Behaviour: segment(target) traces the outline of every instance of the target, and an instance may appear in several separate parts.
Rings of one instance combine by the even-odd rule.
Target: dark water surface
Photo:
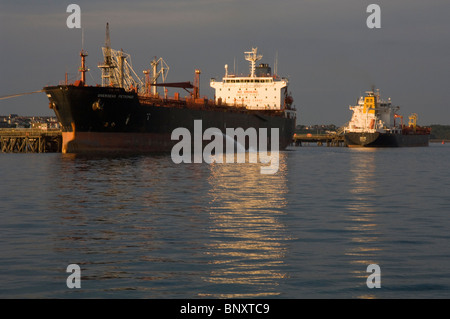
[[[350,298],[450,298],[450,145],[431,144],[430,147],[368,150],[324,147],[294,147],[280,154],[280,169],[276,175],[260,175],[260,164],[174,164],[169,155],[124,157],[83,157],[59,154],[0,154],[1,179],[0,190],[0,298]],[[77,263],[81,268],[81,289],[68,289],[66,266]],[[366,283],[368,264],[378,264],[381,270],[381,288],[369,289]]]

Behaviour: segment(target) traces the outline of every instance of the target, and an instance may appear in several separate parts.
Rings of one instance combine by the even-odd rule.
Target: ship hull
[[[407,134],[375,133],[363,133],[349,132],[344,135],[346,145],[349,147],[414,147],[429,146],[429,135],[425,134]]]
[[[279,114],[260,112],[248,112],[205,105],[190,108],[184,101],[148,100],[143,100],[135,92],[128,92],[121,88],[105,87],[93,87],[65,85],[44,88],[50,101],[50,106],[54,111],[61,124],[63,141],[62,152],[68,153],[125,152],[129,153],[154,152],[170,152],[174,145],[180,140],[172,140],[171,135],[176,128],[187,128],[193,137],[195,120],[201,120],[202,132],[208,128],[216,128],[225,133],[227,128],[255,128],[257,131],[262,128],[267,128],[269,150],[271,145],[270,128],[279,128],[279,150],[284,149],[292,143],[292,138],[295,127],[295,118],[287,118]],[[211,141],[203,141],[204,146]]]

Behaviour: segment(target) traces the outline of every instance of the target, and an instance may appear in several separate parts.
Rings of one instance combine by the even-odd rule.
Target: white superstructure
[[[287,78],[280,78],[276,75],[272,75],[271,68],[266,64],[259,64],[257,67],[255,63],[263,57],[257,53],[257,48],[252,48],[253,51],[245,52],[245,59],[250,62],[250,72],[248,76],[237,76],[234,74],[229,74],[227,65],[225,65],[225,75],[221,82],[211,78],[210,86],[215,89],[215,100],[216,104],[223,104],[244,107],[251,110],[281,110],[290,109],[293,100],[287,92],[288,82]]]
[[[393,106],[389,97],[387,101],[381,99],[380,96],[379,90],[366,91],[366,96],[361,96],[358,101],[357,105],[348,107],[353,111],[352,117],[345,129],[345,132],[368,133],[373,133],[377,132],[382,133],[397,133],[401,132],[403,123],[396,123],[396,118],[402,118],[395,113],[399,110],[399,106]]]

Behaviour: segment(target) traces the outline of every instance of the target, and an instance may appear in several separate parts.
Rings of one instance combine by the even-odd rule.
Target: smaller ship
[[[352,117],[344,129],[344,134],[345,142],[348,147],[393,147],[416,146],[428,146],[431,128],[418,126],[417,121],[418,116],[414,112],[409,118],[408,125],[403,124],[403,116],[397,114],[400,107],[392,105],[390,97],[387,101],[381,99],[379,91],[372,88],[372,91],[367,91],[365,96],[360,97],[356,105],[349,108],[353,111]]]

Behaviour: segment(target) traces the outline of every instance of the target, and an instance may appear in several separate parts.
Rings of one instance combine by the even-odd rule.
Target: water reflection
[[[286,154],[280,152],[280,165],[278,173],[273,175],[264,175],[260,173],[260,164],[219,164],[211,165],[211,175],[209,179],[210,188],[209,192],[210,200],[210,241],[207,245],[207,253],[210,257],[210,263],[213,269],[204,280],[215,285],[215,292],[200,294],[208,297],[233,298],[275,296],[281,293],[278,287],[280,280],[287,276],[283,269],[287,236],[285,226],[278,220],[286,205]]]
[[[118,291],[148,291],[145,281],[164,280],[173,275],[154,270],[161,265],[171,264],[178,256],[169,256],[160,252],[165,250],[164,236],[172,237],[179,227],[170,218],[177,214],[177,209],[186,205],[176,205],[171,186],[184,176],[173,172],[174,166],[168,156],[106,156],[98,157],[64,154],[55,164],[54,178],[56,189],[50,209],[55,215],[56,230],[54,234],[54,249],[62,260],[61,265],[76,263],[81,266],[84,289],[81,293],[95,296],[100,293]],[[184,219],[179,223],[187,229],[190,225]]]
[[[279,220],[286,206],[286,156],[281,152],[278,173],[273,175],[260,174],[261,163],[201,164],[176,165],[172,162],[170,156],[114,157],[88,158],[65,155],[55,162],[54,180],[57,190],[50,208],[55,215],[54,251],[58,253],[62,265],[77,263],[82,267],[83,297],[122,291],[128,295],[133,292],[150,297],[160,296],[201,297],[243,297],[276,296],[282,292],[278,289],[281,280],[286,277],[284,266],[287,237],[285,227]]]
[[[379,185],[376,174],[376,166],[375,159],[377,150],[373,149],[355,149],[350,164],[350,175],[351,181],[349,201],[347,208],[349,222],[346,228],[352,235],[350,248],[345,253],[350,259],[350,265],[357,265],[351,276],[361,280],[361,284],[369,290],[366,286],[366,279],[371,274],[366,272],[366,269],[369,264],[379,264],[378,255],[381,249],[379,246],[379,226],[376,219],[377,206],[377,189]],[[374,298],[373,294],[369,293],[357,297],[361,298]]]

